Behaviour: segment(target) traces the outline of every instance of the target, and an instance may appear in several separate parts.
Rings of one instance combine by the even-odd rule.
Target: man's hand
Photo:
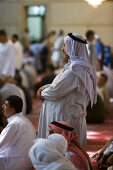
[[[107,160],[106,162],[108,164],[106,165],[113,166],[113,153]]]
[[[39,99],[43,102],[44,100],[45,99],[41,96],[41,92],[46,88],[42,87],[37,91],[37,95]]]
[[[101,149],[89,155],[90,158],[92,158],[96,157],[100,154],[101,150]]]
[[[103,155],[99,161],[97,163],[97,167],[101,169],[105,163],[107,156],[105,155]]]
[[[103,152],[101,150],[96,156],[97,163],[102,157],[103,155]]]

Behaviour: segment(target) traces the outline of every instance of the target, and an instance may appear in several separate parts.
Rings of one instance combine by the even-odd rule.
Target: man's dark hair
[[[63,30],[59,30],[60,35],[63,35],[64,33],[64,31]]]
[[[99,75],[105,78],[105,81],[109,80],[108,79],[107,75],[103,73],[102,73]]]
[[[86,33],[86,38],[89,39],[93,34],[94,36],[94,31],[92,30],[88,30]]]
[[[7,36],[7,34],[5,30],[3,29],[1,30],[0,31],[0,35],[2,35]]]
[[[55,35],[55,30],[54,30],[50,32],[50,35]]]
[[[11,36],[17,40],[19,39],[18,35],[16,34],[14,34]]]
[[[19,96],[13,95],[11,96],[10,96],[6,99],[9,103],[9,105],[10,107],[15,109],[16,113],[18,113],[22,112],[23,102],[22,100]]]

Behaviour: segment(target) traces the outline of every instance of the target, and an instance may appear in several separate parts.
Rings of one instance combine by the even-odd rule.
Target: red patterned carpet
[[[87,150],[90,156],[91,153],[93,153],[98,150],[101,149],[101,148],[112,135],[113,137],[113,114],[112,114],[108,115],[108,116],[105,122],[106,123],[100,124],[92,124],[88,125],[87,138]],[[31,114],[30,114],[26,116],[30,119],[34,126],[37,132],[38,128],[39,114],[40,114],[41,102],[37,99],[33,99],[33,109]],[[95,159],[92,159],[92,163],[94,164],[95,163]],[[96,167],[95,170],[97,169]]]

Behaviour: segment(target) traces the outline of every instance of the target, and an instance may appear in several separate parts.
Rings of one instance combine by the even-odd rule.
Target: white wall
[[[46,32],[54,29],[58,29],[60,28],[64,30],[65,34],[69,32],[77,32],[83,35],[85,35],[86,30],[88,29],[92,29],[97,33],[98,33],[105,44],[108,44],[113,46],[113,2],[106,2],[102,4],[102,5],[95,9],[90,6],[85,2],[82,0],[1,0],[0,3],[0,28],[6,28],[9,34],[10,35],[17,32],[17,33],[22,34],[22,32],[25,27],[26,23],[26,18],[25,7],[29,5],[37,5],[41,4],[45,5],[47,9],[46,13],[45,26],[45,30]]]

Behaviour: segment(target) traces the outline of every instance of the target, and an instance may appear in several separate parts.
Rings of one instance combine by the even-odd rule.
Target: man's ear
[[[14,108],[11,108],[12,113],[15,113],[16,112]]]

